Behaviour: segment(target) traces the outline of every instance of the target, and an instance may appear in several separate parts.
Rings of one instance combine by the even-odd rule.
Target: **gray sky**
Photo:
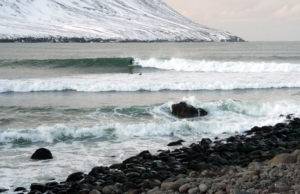
[[[165,2],[175,10],[195,22],[214,28],[228,31],[248,41],[300,41],[300,0],[162,0]]]

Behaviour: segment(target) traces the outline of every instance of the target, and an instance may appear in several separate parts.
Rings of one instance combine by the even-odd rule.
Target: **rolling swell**
[[[69,69],[67,68],[78,69],[91,68],[95,69],[100,68],[104,70],[106,72],[124,72],[124,71],[128,72],[128,65],[131,59],[134,59],[129,57],[127,58],[94,58],[72,59],[58,59],[36,60],[4,60],[0,61],[0,68],[6,68],[4,67],[15,68],[32,68],[55,69]]]
[[[261,62],[241,61],[217,61],[195,60],[191,59],[169,58],[165,59],[159,58],[146,58],[146,59],[126,57],[127,58],[93,58],[71,59],[58,59],[36,60],[0,60],[0,68],[12,68],[16,69],[21,68],[38,68],[47,70],[52,69],[76,69],[84,71],[88,69],[101,70],[95,73],[128,73],[128,65],[132,59],[134,62],[134,70],[138,70],[139,72],[160,71],[173,70],[177,71],[198,72],[228,72],[247,73],[282,72],[300,72],[300,63],[278,62],[267,62],[259,61]]]

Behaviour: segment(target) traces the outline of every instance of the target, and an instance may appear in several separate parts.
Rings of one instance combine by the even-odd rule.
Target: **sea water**
[[[149,43],[51,44],[47,43],[31,44],[0,44],[0,187],[11,189],[21,186],[28,188],[32,182],[44,183],[51,180],[64,181],[69,174],[78,171],[88,173],[92,167],[120,163],[127,157],[135,155],[144,150],[148,150],[154,155],[158,149],[175,149],[167,147],[168,143],[182,138],[186,146],[205,137],[214,138],[224,138],[236,133],[241,133],[255,126],[272,125],[285,120],[278,115],[292,113],[296,116],[300,116],[300,42],[248,42],[246,43]],[[207,116],[188,119],[179,119],[171,114],[171,105],[183,101],[194,106],[203,108],[209,113]],[[34,161],[29,158],[34,151],[43,146],[52,152],[54,160]],[[131,58],[135,59],[132,67],[128,67]]]

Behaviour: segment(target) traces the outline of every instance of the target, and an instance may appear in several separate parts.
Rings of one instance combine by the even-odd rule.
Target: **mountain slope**
[[[169,7],[160,0],[60,0],[0,0],[0,39],[4,40],[41,41],[69,41],[70,39],[74,41],[88,41],[92,40],[101,41],[217,41],[244,41],[228,32],[214,29],[195,23],[184,17]]]

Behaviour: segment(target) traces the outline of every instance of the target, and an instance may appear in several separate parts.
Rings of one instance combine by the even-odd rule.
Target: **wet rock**
[[[53,187],[59,185],[59,183],[57,182],[49,182],[45,184],[47,187]]]
[[[122,185],[122,189],[125,193],[126,192],[130,190],[138,188],[136,187],[138,186],[134,183],[130,182],[127,182]]]
[[[109,173],[109,169],[108,167],[104,167],[100,166],[102,167],[95,167],[90,171],[88,175],[91,176],[96,177],[96,178],[102,175],[99,174],[107,174]],[[119,165],[117,166],[119,167],[123,164]]]
[[[151,153],[147,150],[143,151],[142,152],[138,154],[138,156],[143,158],[144,159],[151,159],[152,157]]]
[[[234,141],[239,140],[239,137],[238,136],[232,136],[226,139],[227,142],[236,142]]]
[[[45,148],[40,148],[36,150],[31,157],[31,159],[38,160],[42,160],[53,159],[52,153],[47,149]]]
[[[141,158],[136,156],[132,156],[134,157],[131,157],[127,159],[126,159],[121,163],[126,164],[131,164],[129,163],[137,164],[141,164]]]
[[[158,180],[152,179],[148,179],[146,180],[142,183],[138,185],[138,188],[145,189],[152,189],[156,187],[161,185],[161,182]]]
[[[298,146],[298,142],[296,141],[291,141],[293,142],[288,142],[287,145],[288,150],[289,149],[296,148]]]
[[[201,116],[204,116],[208,114],[205,110],[200,108],[196,109],[196,108],[184,102],[180,102],[180,103],[172,105],[172,114],[181,118],[189,118]]]
[[[213,142],[208,138],[203,138],[200,143],[201,146],[202,144],[202,146],[211,144]]]
[[[62,189],[58,187],[54,187],[51,191],[53,193],[57,193]]]
[[[139,194],[144,193],[144,190],[140,189],[136,189],[128,191],[128,194]]]
[[[199,153],[201,153],[205,150],[203,149],[209,149],[209,148],[210,145],[206,145],[208,146],[208,148],[203,148],[205,147],[198,144],[192,144],[191,147],[191,151]]]
[[[204,163],[199,163],[201,162],[194,164],[190,164],[189,166],[189,170],[190,169],[198,171],[201,171],[205,169],[205,167],[206,169],[208,165]]]
[[[127,173],[126,176],[129,180],[130,179],[137,178],[141,176],[141,174],[136,172],[129,172],[131,173]]]
[[[82,180],[84,177],[84,173],[80,172],[78,172],[70,174],[66,180],[66,182],[74,182]]]
[[[21,191],[26,191],[27,189],[23,187],[17,187],[14,191],[14,192]]]
[[[30,190],[33,191],[39,191],[43,193],[45,190],[45,185],[36,183],[32,183],[30,187]]]
[[[170,156],[166,153],[160,153],[158,156],[159,159],[163,161],[168,161],[169,157]]]
[[[2,188],[0,186],[0,193],[8,191],[8,189]]]
[[[85,190],[89,190],[89,189],[88,185],[77,183],[79,182],[74,182],[76,183],[73,183],[70,189],[77,191]]]
[[[216,151],[221,152],[228,151],[229,150],[227,146],[228,145],[222,144],[220,145],[216,145],[215,148]]]
[[[175,146],[182,145],[182,142],[186,142],[183,140],[177,140],[179,141],[172,142],[167,145],[168,146]]]
[[[181,162],[188,162],[193,160],[202,161],[206,160],[207,158],[204,154],[200,153],[199,154],[195,154],[191,156],[181,159]]]

